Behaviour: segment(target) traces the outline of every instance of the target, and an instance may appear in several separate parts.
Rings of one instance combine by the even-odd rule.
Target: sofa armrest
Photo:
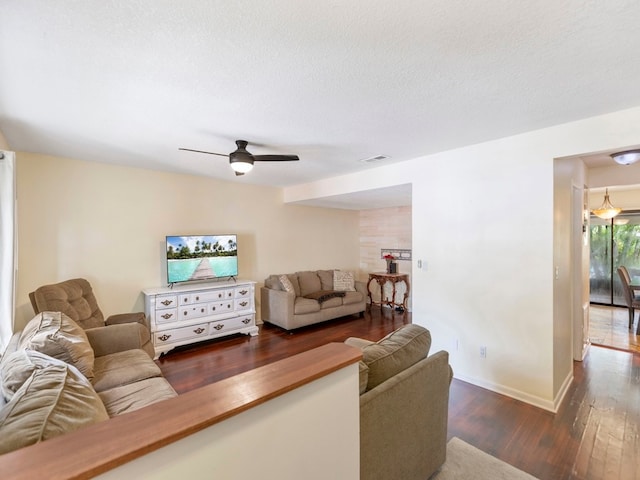
[[[449,390],[451,379],[451,369],[448,363],[448,352],[439,351],[404,370],[360,396],[361,478],[428,478],[444,463],[446,454]]]
[[[125,313],[112,315],[108,317],[105,321],[105,325],[111,325],[127,323],[139,323],[146,326],[146,316],[144,312],[135,312],[133,313]]]
[[[154,353],[152,345],[150,341],[150,333],[146,326],[136,323],[125,323],[93,328],[85,330],[90,343],[96,357],[133,349],[144,349],[152,358]]]
[[[282,326],[292,320],[294,313],[295,293],[261,287],[261,315],[263,321],[269,321],[278,325]]]

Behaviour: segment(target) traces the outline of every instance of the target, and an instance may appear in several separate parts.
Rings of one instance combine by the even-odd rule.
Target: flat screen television
[[[237,234],[228,235],[200,235],[166,236],[167,280],[170,285],[177,283],[238,276]]]

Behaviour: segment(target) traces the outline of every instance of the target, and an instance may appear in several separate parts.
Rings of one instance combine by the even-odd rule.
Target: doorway
[[[590,230],[590,323],[589,334],[591,343],[626,350],[640,352],[640,344],[639,337],[635,335],[637,323],[632,330],[628,330],[628,314],[621,283],[616,270],[621,265],[626,266],[635,282],[640,283],[640,210],[628,210],[611,219],[605,220],[592,216]]]
[[[624,211],[613,219],[605,220],[591,215],[590,240],[590,304],[626,307],[620,280],[617,273],[617,268],[621,265],[626,266],[634,280],[640,283],[640,210]]]

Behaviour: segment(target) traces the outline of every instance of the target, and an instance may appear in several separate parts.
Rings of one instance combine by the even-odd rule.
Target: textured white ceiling
[[[429,0],[396,2],[375,0],[328,1],[288,0],[259,1],[79,0],[4,0],[0,1],[0,128],[14,150],[199,174],[238,182],[288,186],[378,166],[358,161],[382,153],[393,162],[640,105],[640,33],[640,1],[597,1]],[[235,138],[249,140],[251,153],[297,153],[302,161],[284,164],[258,164],[250,174],[234,178],[225,158],[177,151],[181,147],[226,153],[233,151]]]

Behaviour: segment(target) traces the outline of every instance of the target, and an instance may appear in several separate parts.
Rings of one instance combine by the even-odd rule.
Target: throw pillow
[[[88,380],[74,367],[61,361],[52,360],[51,364],[33,370],[14,394],[11,399],[0,411],[0,455],[4,453],[54,437],[109,418],[104,405]],[[26,351],[26,355],[36,362],[41,361],[33,356],[34,352]]]
[[[288,293],[295,293],[294,287],[287,275],[281,275],[279,278],[280,283],[284,291]]]
[[[94,352],[83,329],[67,315],[59,312],[42,312],[29,321],[23,330],[20,339],[19,348],[35,350],[75,366],[84,375],[89,379],[93,378]]]
[[[334,275],[333,279],[334,289],[338,291],[355,291],[355,281],[353,273],[339,270],[334,270]]]

